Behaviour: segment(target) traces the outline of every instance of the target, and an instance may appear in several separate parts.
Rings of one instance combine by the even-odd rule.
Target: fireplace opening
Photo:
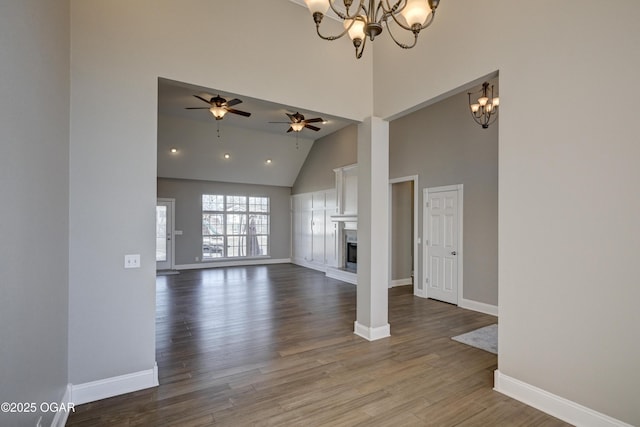
[[[346,247],[346,261],[345,266],[347,270],[356,271],[357,269],[357,243],[347,242]]]

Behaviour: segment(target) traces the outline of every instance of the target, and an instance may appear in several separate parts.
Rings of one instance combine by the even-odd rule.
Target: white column
[[[389,208],[389,139],[388,122],[376,117],[371,117],[364,120],[358,129],[358,259],[357,310],[354,333],[371,341],[390,336],[390,327],[388,321],[388,307],[389,237]]]

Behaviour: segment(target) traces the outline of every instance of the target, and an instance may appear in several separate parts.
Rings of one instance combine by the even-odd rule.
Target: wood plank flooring
[[[160,386],[154,388],[79,406],[68,420],[67,426],[251,426],[562,426],[567,424],[491,390],[498,357],[490,353],[453,341],[450,337],[497,322],[495,317],[458,308],[449,304],[413,297],[411,285],[389,290],[391,337],[371,343],[353,334],[356,303],[356,286],[328,278],[322,273],[289,264],[278,265],[197,270],[157,278],[157,358]]]

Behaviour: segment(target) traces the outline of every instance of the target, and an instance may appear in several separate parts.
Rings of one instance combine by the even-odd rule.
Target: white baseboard
[[[146,370],[118,376],[90,382],[71,386],[71,401],[76,405],[87,403],[110,397],[132,392],[152,387],[159,386],[157,364],[154,364],[154,368]]]
[[[65,392],[62,398],[61,402],[59,402],[59,408],[66,408],[63,410],[61,409],[56,412],[50,427],[63,427],[65,426],[70,413],[70,412],[74,412],[74,408],[76,403],[71,401],[72,389],[72,384],[68,383]]]
[[[352,284],[357,285],[357,274],[355,273],[332,267],[328,267],[326,270],[326,276],[335,279],[340,280],[344,282]]]
[[[491,315],[498,317],[499,313],[498,306],[488,304],[462,298],[459,303],[459,307],[479,312]]]
[[[392,280],[390,284],[389,283],[389,288],[391,288],[399,286],[412,285],[413,281],[411,277],[408,278]]]
[[[355,334],[370,341],[379,340],[377,339],[385,338],[390,336],[390,326],[388,323],[384,326],[373,328],[365,326],[355,321],[354,324],[354,334]]]
[[[494,390],[524,403],[571,424],[578,426],[621,427],[632,427],[631,425],[598,412],[569,400],[553,394],[544,390],[503,374],[498,369],[494,373]]]
[[[282,259],[260,258],[253,259],[234,260],[224,261],[210,261],[193,264],[174,265],[174,270],[181,270],[202,269],[223,267],[244,266],[291,263],[292,262],[290,258]]]
[[[319,271],[325,273],[327,268],[325,264],[314,263],[314,262],[298,258],[293,258],[290,262],[294,264],[303,267],[308,268]]]

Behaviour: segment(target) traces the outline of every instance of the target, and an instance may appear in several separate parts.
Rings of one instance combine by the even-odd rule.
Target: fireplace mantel
[[[334,214],[336,215],[331,215],[331,221],[336,222],[357,222],[357,214]]]

